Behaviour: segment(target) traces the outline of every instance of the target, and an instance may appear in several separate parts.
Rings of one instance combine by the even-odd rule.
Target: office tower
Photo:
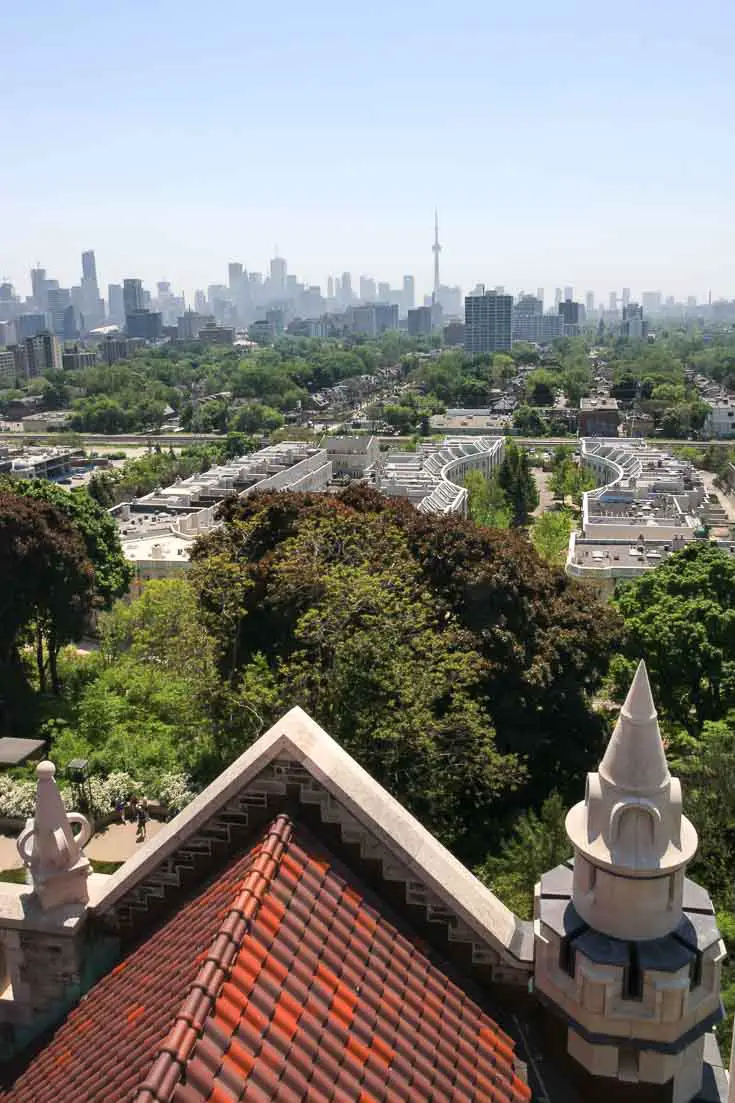
[[[569,299],[565,299],[559,306],[558,312],[562,319],[562,331],[564,336],[575,336],[579,334],[581,325],[583,320],[583,308],[581,304]]]
[[[341,303],[342,297],[342,286],[341,281],[339,277],[335,277],[334,284],[334,297],[337,303]]]
[[[562,302],[562,288],[556,287],[554,295],[554,312],[558,313],[560,303]]]
[[[564,291],[564,300],[569,301],[574,300],[573,287],[569,286],[565,286]]]
[[[687,296],[687,308],[696,308],[697,304],[697,296]]]
[[[364,302],[374,302],[377,296],[376,281],[372,277],[360,276],[360,299]]]
[[[609,312],[617,312],[617,295],[616,291],[609,291]]]
[[[49,317],[51,332],[57,336],[63,338],[67,336],[66,330],[68,322],[65,316],[66,309],[72,305],[70,291],[63,288],[57,288],[47,291],[47,313]]]
[[[197,314],[206,314],[207,310],[207,300],[203,290],[200,289],[195,291],[194,300],[194,309]]]
[[[631,289],[624,287],[622,290],[622,306],[624,310],[630,303],[631,297]]]
[[[144,309],[126,313],[126,333],[129,338],[139,338],[151,342],[158,340],[162,337],[162,316],[160,312],[154,312]]]
[[[286,260],[277,256],[270,261],[270,279],[273,289],[277,291],[281,291],[285,290],[287,281],[287,264]]]
[[[423,306],[415,309],[410,307],[407,316],[407,327],[408,335],[414,337],[431,335],[433,328],[432,308],[428,306]]]
[[[397,330],[399,327],[399,313],[397,304],[379,303],[374,305],[376,333],[379,335],[389,330]]]
[[[92,281],[96,286],[97,282],[96,264],[95,254],[93,250],[88,250],[81,253],[82,269],[82,279]]]
[[[621,330],[621,335],[633,340],[641,340],[647,335],[647,324],[644,320],[642,307],[638,304],[634,303],[630,303],[623,307]]]
[[[228,283],[230,292],[237,293],[242,281],[243,275],[243,264],[236,262],[230,262],[228,265]]]
[[[334,297],[334,280],[332,276],[329,276],[327,282],[327,296],[331,301]]]
[[[43,374],[49,370],[62,371],[62,360],[60,343],[55,335],[46,330],[26,339],[25,344],[29,375],[33,377]]]
[[[402,300],[403,302],[403,312],[407,314],[409,310],[414,309],[415,297],[415,281],[413,275],[404,275],[402,284],[403,292]]]
[[[36,265],[31,271],[32,297],[35,305],[41,310],[45,310],[46,306],[46,296],[45,292],[46,284],[46,270]]]
[[[132,278],[124,279],[123,286],[123,298],[124,314],[126,318],[130,315],[143,310],[145,307],[145,301],[141,279]]]
[[[439,242],[438,221],[438,214],[435,209],[435,235],[432,250],[434,257],[434,276],[433,291],[434,301],[438,300],[437,299],[440,287],[440,269],[439,260],[442,247]]]
[[[24,341],[48,329],[49,320],[47,313],[36,313],[20,314],[16,319],[16,337],[19,342]]]
[[[480,354],[501,351],[510,351],[512,343],[512,314],[513,298],[509,295],[499,295],[493,291],[483,291],[465,298],[465,351],[470,354]]]
[[[538,287],[537,289],[536,296],[543,304],[544,298],[544,287]]]
[[[108,284],[108,315],[111,323],[123,326],[125,313],[124,308],[123,290],[121,285],[117,284]]]
[[[351,278],[351,274],[348,272],[343,272],[341,279],[341,296],[343,304],[346,306],[350,305],[353,299],[353,294]]]
[[[392,296],[391,288],[389,282],[379,282],[377,286],[377,297],[380,302],[389,302]]]
[[[643,291],[641,299],[641,304],[644,310],[649,313],[655,313],[660,311],[662,302],[662,293],[659,291]]]
[[[588,316],[592,316],[595,310],[595,296],[594,291],[587,291],[585,297],[585,308]]]
[[[543,303],[541,299],[532,295],[521,294],[513,306],[512,319],[512,336],[513,340],[525,341],[533,343],[539,341],[540,324],[539,319],[543,317]]]

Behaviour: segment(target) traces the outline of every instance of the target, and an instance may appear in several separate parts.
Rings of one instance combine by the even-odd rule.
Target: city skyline
[[[38,259],[66,285],[76,278],[78,251],[91,245],[97,252],[101,285],[137,274],[150,285],[165,278],[186,292],[218,280],[232,257],[263,271],[276,239],[303,280],[323,284],[330,272],[366,273],[394,283],[411,270],[422,293],[431,291],[433,260],[426,233],[439,206],[443,280],[469,288],[479,281],[520,289],[569,283],[602,294],[612,287],[667,287],[676,297],[735,294],[730,258],[735,248],[729,201],[735,154],[722,139],[722,105],[731,102],[735,80],[728,56],[735,11],[721,0],[706,0],[694,11],[682,0],[641,6],[625,0],[610,12],[575,0],[559,9],[531,0],[519,9],[471,2],[458,18],[438,5],[374,3],[368,20],[332,0],[307,8],[287,0],[276,9],[246,10],[232,0],[217,0],[205,11],[191,0],[150,5],[131,0],[124,22],[103,6],[80,0],[72,25],[63,7],[43,0],[29,8],[18,4],[3,17],[4,118],[21,126],[0,180],[2,222],[1,273],[24,285],[29,264]]]

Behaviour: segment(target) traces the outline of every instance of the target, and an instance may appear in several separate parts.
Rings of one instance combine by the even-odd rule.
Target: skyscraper
[[[228,265],[228,284],[231,293],[236,293],[239,288],[243,275],[243,265],[238,262],[230,262]]]
[[[270,279],[274,290],[279,291],[285,290],[287,278],[287,263],[285,259],[277,256],[270,261]]]
[[[513,298],[509,295],[499,295],[494,291],[482,291],[465,297],[465,351],[469,354],[478,354],[502,351],[510,351],[512,343],[512,314]]]
[[[439,242],[438,221],[438,213],[435,209],[435,234],[434,243],[432,247],[432,251],[434,255],[434,277],[433,294],[435,302],[439,293],[440,283],[440,270],[439,261],[440,253],[442,248]]]
[[[560,303],[562,302],[562,288],[556,287],[554,295],[554,312],[558,313]]]
[[[94,250],[88,250],[81,253],[82,269],[82,278],[88,280],[93,281],[96,286],[97,282],[96,263]]]
[[[352,302],[353,298],[351,275],[349,272],[343,272],[341,279],[341,295],[343,304],[347,306]]]
[[[413,275],[404,275],[403,280],[403,312],[406,314],[414,308],[415,300],[415,281]]]
[[[569,301],[573,300],[574,296],[574,290],[572,286],[567,285],[564,289],[564,299]]]
[[[364,302],[371,302],[375,301],[377,294],[376,282],[373,278],[365,276],[360,276],[360,299]]]
[[[595,307],[595,296],[594,291],[587,291],[585,297],[585,308],[588,315],[590,316],[594,313]]]
[[[334,280],[332,276],[329,276],[327,282],[327,296],[330,300],[334,298]]]
[[[37,265],[31,271],[32,296],[37,309],[46,310],[46,270]]]
[[[624,310],[630,303],[631,299],[631,288],[624,287],[622,290],[622,306]]]
[[[123,325],[125,317],[123,293],[122,285],[117,284],[108,284],[108,312],[110,322],[119,325]]]
[[[123,297],[124,315],[127,316],[143,309],[145,305],[141,280],[136,278],[126,278],[123,283]]]
[[[609,306],[608,308],[610,312],[617,312],[617,291],[609,291]]]
[[[541,302],[543,305],[544,297],[544,287],[538,287],[537,289],[536,296]]]

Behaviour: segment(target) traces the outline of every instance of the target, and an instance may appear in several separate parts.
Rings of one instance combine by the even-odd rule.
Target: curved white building
[[[504,453],[504,438],[482,437],[447,437],[439,448],[434,444],[423,444],[417,452],[391,452],[382,463],[376,477],[376,486],[384,495],[406,498],[423,513],[459,513],[466,517],[468,494],[462,483],[468,471],[479,470],[487,477],[494,475],[502,461]]]

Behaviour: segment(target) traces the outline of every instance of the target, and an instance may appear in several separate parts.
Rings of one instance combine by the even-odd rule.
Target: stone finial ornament
[[[79,813],[66,811],[55,779],[55,765],[49,761],[42,761],[37,767],[37,788],[35,814],[17,840],[17,848],[24,865],[30,870],[33,889],[44,910],[64,904],[88,903],[87,879],[91,870],[90,863],[83,853],[83,848],[91,836],[91,827],[86,817]],[[79,825],[79,832],[74,835],[73,826]]]

